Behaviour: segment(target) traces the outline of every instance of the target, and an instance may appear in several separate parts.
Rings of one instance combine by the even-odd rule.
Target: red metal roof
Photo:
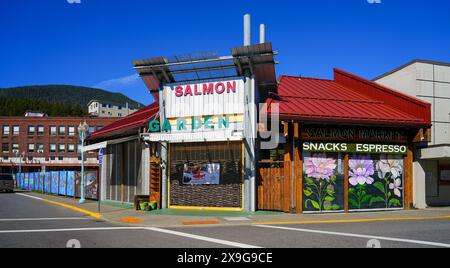
[[[422,101],[387,88],[370,81],[335,68],[335,80],[330,80],[285,76],[279,78],[278,96],[267,99],[270,114],[273,107],[271,105],[275,103],[279,104],[280,119],[303,121],[318,123],[326,122],[333,123],[368,124],[419,127],[426,127],[431,126],[431,104]]]
[[[91,140],[96,140],[120,134],[130,130],[137,129],[144,126],[148,124],[149,121],[156,117],[159,112],[159,104],[156,102],[150,105],[143,108],[128,116],[118,120],[100,130],[93,133],[89,138]]]

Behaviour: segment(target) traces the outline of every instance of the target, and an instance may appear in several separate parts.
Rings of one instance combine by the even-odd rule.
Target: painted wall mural
[[[75,173],[74,171],[70,171],[68,172],[67,173],[67,196],[74,197],[75,195]]]
[[[85,174],[85,197],[88,199],[97,199],[98,191],[98,173],[95,171],[87,171]]]
[[[66,195],[67,189],[66,190],[67,182],[67,172],[59,172],[59,195]]]
[[[54,194],[58,194],[59,192],[59,172],[51,172],[51,193]]]
[[[39,183],[38,190],[42,192],[44,191],[44,187],[45,173],[40,172],[38,175],[39,181]]]
[[[305,154],[304,158],[303,177],[303,192],[304,197],[303,211],[308,212],[339,211],[344,209],[344,184],[343,163],[341,154]]]
[[[44,192],[47,193],[51,193],[51,172],[46,172],[45,175],[45,184],[44,182],[45,187]]]
[[[403,182],[404,164],[401,156],[371,155],[352,155],[349,161],[349,207],[351,210],[374,209],[380,209],[403,208]]]

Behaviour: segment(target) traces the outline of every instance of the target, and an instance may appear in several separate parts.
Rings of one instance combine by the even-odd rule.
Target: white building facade
[[[134,109],[129,107],[127,103],[125,106],[112,105],[114,104],[112,104],[102,103],[96,100],[91,100],[88,105],[88,109],[89,115],[99,117],[125,117],[137,111],[139,109]]]
[[[378,83],[428,102],[432,104],[432,128],[429,146],[425,148],[418,147],[416,152],[414,166],[414,178],[415,204],[417,208],[424,208],[428,206],[443,206],[450,205],[450,63],[446,63],[423,60],[415,60],[373,80]]]

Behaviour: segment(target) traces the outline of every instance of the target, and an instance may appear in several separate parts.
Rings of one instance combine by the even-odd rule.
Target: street
[[[110,247],[119,248],[135,247],[158,248],[301,248],[307,247],[320,248],[365,248],[369,245],[377,247],[389,248],[420,247],[450,247],[450,225],[448,219],[441,219],[417,221],[390,221],[382,222],[313,224],[222,226],[198,226],[174,228],[164,228],[133,226],[109,222],[88,217],[83,214],[37,200],[24,194],[0,194],[0,248],[21,248],[25,247],[38,248],[63,248],[69,246],[80,246],[84,248]]]

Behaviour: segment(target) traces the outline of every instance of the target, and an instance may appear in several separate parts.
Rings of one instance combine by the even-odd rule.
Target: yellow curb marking
[[[73,206],[58,202],[46,199],[42,199],[42,201],[52,204],[64,207],[65,208],[78,212],[86,214],[94,218],[98,219],[102,218],[102,215],[97,213],[96,213],[86,210]]]
[[[218,221],[191,221],[189,222],[182,222],[183,225],[211,225],[220,224],[220,222]]]
[[[388,218],[360,219],[338,220],[318,220],[302,221],[280,222],[256,222],[252,225],[281,225],[302,224],[300,225],[309,224],[319,224],[342,223],[364,223],[373,222],[396,221],[415,221],[428,220],[449,219],[450,221],[450,216],[434,216],[430,217],[412,217],[392,218]]]
[[[127,223],[135,224],[137,223],[141,223],[145,220],[142,219],[134,218],[123,218],[118,220],[120,221],[118,222]]]

